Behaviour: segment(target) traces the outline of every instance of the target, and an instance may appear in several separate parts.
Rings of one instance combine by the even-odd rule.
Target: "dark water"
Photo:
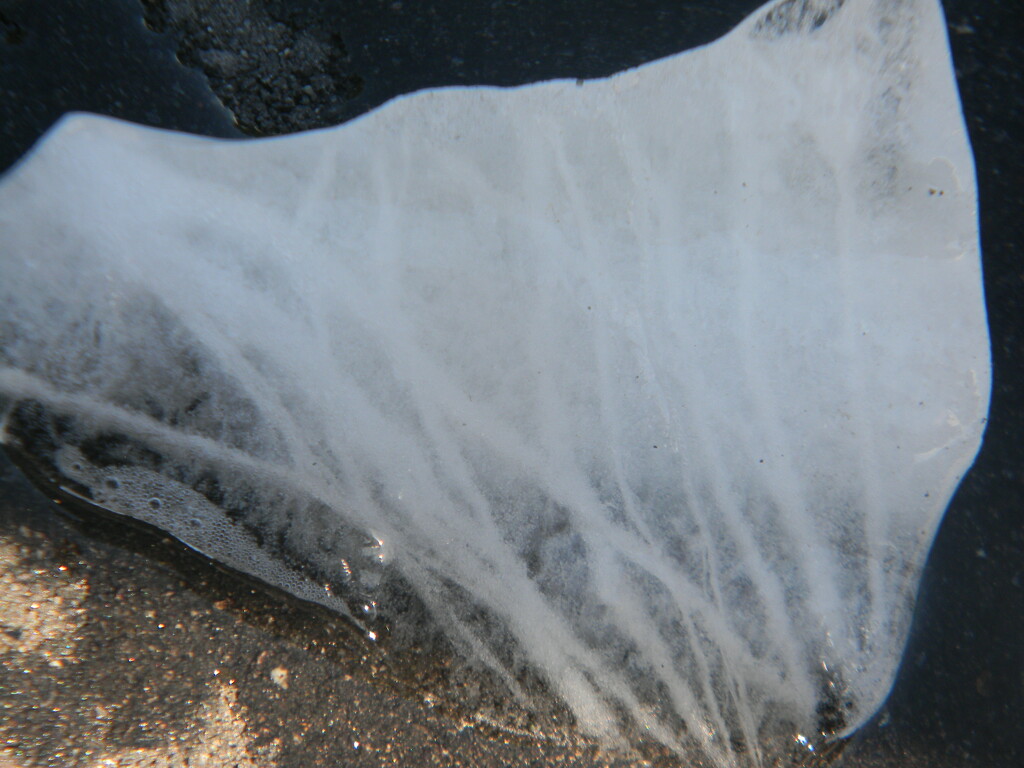
[[[243,33],[237,4],[218,3],[200,19],[187,14],[187,1],[147,0],[146,17],[158,35],[143,27],[141,6],[132,0],[48,0],[44,2],[0,0],[0,167],[8,167],[65,110],[89,110],[165,127],[222,136],[286,132],[344,121],[400,93],[438,84],[513,84],[554,77],[595,77],[716,39],[761,3],[748,0],[691,2],[671,0],[556,0],[351,3],[307,0],[251,2],[251,27]],[[959,490],[941,528],[927,566],[909,646],[893,694],[883,711],[846,752],[845,766],[987,766],[1002,768],[1024,765],[1024,503],[1024,253],[1024,192],[1022,50],[1017,3],[945,0],[957,75],[978,167],[982,244],[994,367],[991,420],[979,460]],[[268,53],[271,42],[301,52],[288,60]],[[239,118],[236,126],[210,86]]]

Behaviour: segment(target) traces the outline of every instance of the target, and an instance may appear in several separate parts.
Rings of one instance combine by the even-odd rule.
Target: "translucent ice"
[[[0,186],[0,394],[8,449],[27,452],[69,492],[161,527],[214,558],[346,614],[370,635],[389,610],[382,584],[406,584],[461,652],[494,670],[516,694],[523,669],[542,677],[586,732],[617,743],[639,731],[685,754],[704,754],[720,766],[761,765],[857,728],[885,698],[902,651],[920,570],[942,513],[978,448],[988,407],[989,353],[980,275],[973,162],[958,102],[940,7],[936,0],[782,0],[767,7],[711,46],[593,82],[558,81],[514,89],[460,88],[415,93],[335,130],[239,144],[166,133],[88,115],[67,117]]]

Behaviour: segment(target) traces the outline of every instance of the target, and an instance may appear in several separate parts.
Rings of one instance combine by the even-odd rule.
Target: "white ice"
[[[618,744],[638,730],[684,754],[704,754],[720,766],[767,765],[783,750],[854,730],[884,701],[902,652],[920,571],[943,511],[979,446],[988,406],[990,371],[979,257],[974,172],[938,0],[782,0],[764,8],[719,42],[595,82],[557,81],[513,89],[457,88],[414,93],[339,128],[285,138],[237,143],[167,133],[82,114],[65,118],[0,185],[0,394],[13,446],[28,412],[51,418],[52,464],[69,488],[110,508],[156,523],[216,558],[369,623],[376,589],[391,571],[406,579],[461,651],[505,677],[514,696],[519,663],[540,674],[574,714],[582,731]],[[309,567],[296,577],[281,552]]]

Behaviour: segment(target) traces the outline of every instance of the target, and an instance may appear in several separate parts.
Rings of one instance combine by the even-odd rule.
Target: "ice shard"
[[[541,677],[586,733],[621,746],[638,734],[722,766],[769,765],[781,755],[813,750],[861,725],[885,699],[902,652],[921,567],[948,501],[979,447],[988,406],[990,369],[979,255],[974,172],[938,0],[781,0],[763,8],[719,42],[601,80],[548,82],[513,89],[455,88],[413,93],[338,128],[278,139],[231,142],[167,133],[88,115],[67,116],[0,185],[0,391],[6,447],[34,458],[66,492],[162,528],[215,559],[347,615],[372,636],[383,614],[400,634],[404,622],[381,597],[397,578],[466,657],[493,670],[515,696],[523,669]]]

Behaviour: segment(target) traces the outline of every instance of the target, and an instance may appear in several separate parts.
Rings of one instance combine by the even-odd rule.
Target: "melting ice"
[[[83,114],[65,118],[0,185],[0,392],[7,449],[29,453],[67,492],[156,525],[222,562],[341,612],[371,635],[385,616],[399,634],[421,620],[389,614],[388,589],[403,584],[466,658],[489,668],[517,696],[524,672],[541,677],[586,733],[621,746],[639,731],[684,755],[704,755],[720,766],[763,765],[853,731],[883,702],[901,654],[921,567],[948,500],[978,450],[989,401],[989,354],[980,273],[973,162],[961,115],[940,7],[936,0],[781,0],[762,9],[718,43],[593,82],[557,81],[513,89],[453,88],[412,94],[339,128],[281,139],[233,143],[162,132]]]

